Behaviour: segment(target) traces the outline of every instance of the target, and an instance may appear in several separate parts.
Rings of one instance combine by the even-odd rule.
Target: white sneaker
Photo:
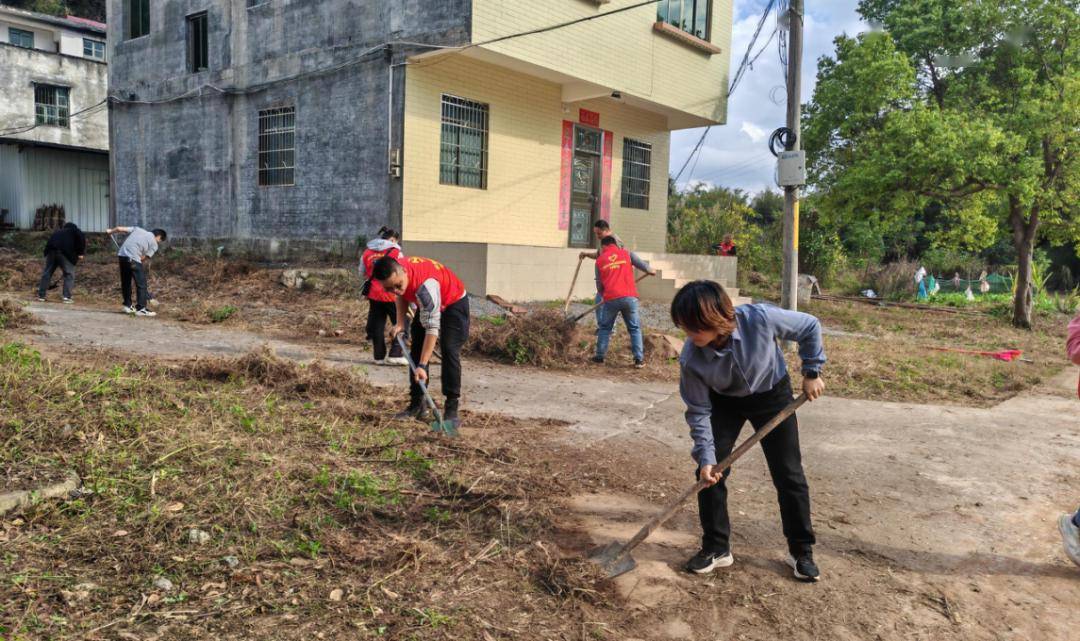
[[[133,315],[137,312],[136,311],[133,307],[127,306],[122,306],[122,313]]]
[[[143,308],[145,309],[140,309],[135,312],[135,316],[152,317],[157,316],[156,312],[150,310]]]
[[[383,366],[387,364],[385,357],[384,359],[374,359],[374,363],[379,366]]]
[[[403,366],[408,365],[408,360],[404,357],[389,357],[385,359],[386,364],[391,365],[399,365]]]
[[[1059,519],[1059,530],[1062,537],[1064,549],[1067,555],[1076,565],[1080,566],[1080,529],[1073,522],[1073,514],[1062,514]]]
[[[62,302],[66,304],[73,304],[73,299],[69,297],[67,297],[62,299]]]

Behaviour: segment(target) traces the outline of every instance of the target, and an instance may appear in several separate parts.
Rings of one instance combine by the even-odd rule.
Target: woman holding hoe
[[[696,462],[698,478],[710,479],[710,485],[698,493],[699,513],[703,530],[702,549],[685,565],[688,571],[703,574],[732,564],[725,475],[730,471],[717,469],[717,461],[729,455],[745,422],[749,420],[756,431],[792,402],[791,382],[778,340],[797,341],[801,360],[802,388],[810,402],[820,397],[825,385],[819,375],[825,360],[820,322],[811,315],[759,304],[735,307],[719,283],[701,280],[688,283],[676,295],[671,306],[671,317],[676,326],[684,330],[688,337],[680,357],[680,393],[687,407],[685,415],[693,441],[692,456]],[[820,575],[811,551],[816,539],[811,525],[809,492],[802,466],[796,415],[792,415],[760,441],[778,497],[789,554],[787,561],[800,581],[817,581]]]

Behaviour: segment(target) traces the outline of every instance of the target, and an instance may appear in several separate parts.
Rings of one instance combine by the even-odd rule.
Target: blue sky
[[[785,121],[786,97],[783,75],[774,38],[729,99],[728,124],[712,128],[699,158],[691,162],[692,181],[737,188],[755,192],[767,187],[777,188],[773,182],[774,160],[767,148],[768,135]],[[840,34],[854,35],[867,29],[855,11],[859,0],[806,0],[807,16],[805,20],[802,96],[804,104],[813,92],[818,58],[833,53],[833,39]],[[768,0],[735,0],[731,69],[734,74]],[[701,135],[701,128],[672,132],[671,173],[677,172]],[[774,29],[776,12],[767,19],[755,48],[755,52]],[[680,180],[680,187],[685,185],[691,173],[689,167]]]

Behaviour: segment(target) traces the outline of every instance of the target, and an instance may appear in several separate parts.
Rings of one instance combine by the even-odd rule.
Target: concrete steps
[[[679,289],[691,281],[701,278],[715,280],[720,283],[736,305],[751,303],[749,298],[739,297],[739,290],[733,283],[734,269],[717,269],[705,261],[676,260],[684,257],[667,258],[671,255],[641,253],[640,256],[650,264],[657,272],[657,276],[641,281],[638,285],[639,296],[645,301],[669,303]]]

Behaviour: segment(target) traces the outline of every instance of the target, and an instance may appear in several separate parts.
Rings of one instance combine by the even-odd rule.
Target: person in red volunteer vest
[[[379,230],[378,238],[369,241],[362,255],[359,267],[361,277],[365,282],[362,292],[369,300],[369,308],[366,333],[373,346],[375,363],[379,365],[406,365],[407,362],[400,347],[395,340],[389,347],[389,356],[387,356],[386,333],[386,321],[396,325],[396,296],[388,292],[371,276],[373,264],[380,258],[387,256],[400,260],[403,256],[399,241],[399,234],[394,230],[384,226]]]
[[[596,353],[592,361],[603,364],[617,316],[621,314],[631,339],[631,348],[636,369],[644,366],[644,353],[643,338],[638,311],[638,294],[635,279],[635,267],[650,274],[655,273],[648,265],[618,245],[617,239],[610,235],[602,238],[600,251],[596,259],[597,282],[598,292],[603,301],[597,315],[598,324]]]
[[[400,262],[390,257],[384,257],[374,262],[372,273],[386,291],[396,296],[397,321],[391,332],[392,337],[404,332],[407,306],[414,303],[418,310],[412,324],[411,356],[417,367],[415,378],[410,377],[410,402],[408,408],[397,416],[423,419],[425,414],[422,393],[418,383],[428,381],[428,367],[437,339],[441,347],[440,354],[442,362],[442,390],[445,397],[444,419],[460,427],[459,408],[461,392],[461,363],[460,352],[468,337],[470,323],[469,300],[463,283],[449,268],[432,259],[417,257],[402,258]]]

